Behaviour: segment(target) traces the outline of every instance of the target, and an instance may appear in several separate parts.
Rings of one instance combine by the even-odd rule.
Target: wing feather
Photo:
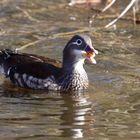
[[[52,75],[57,77],[59,72],[60,72],[61,68],[60,69],[61,62],[48,58],[41,56],[34,55],[32,54],[20,53],[16,53],[10,50],[4,50],[0,52],[0,60],[1,66],[3,66],[6,76],[11,76],[15,73],[21,74],[25,74],[30,75],[34,77],[43,79],[48,77]]]

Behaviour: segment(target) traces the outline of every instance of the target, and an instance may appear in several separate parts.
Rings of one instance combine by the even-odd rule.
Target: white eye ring
[[[82,40],[81,39],[77,39],[76,43],[78,44],[76,45],[81,45],[82,44]]]
[[[71,43],[74,44],[75,44],[79,46],[82,44],[82,40],[81,39],[77,39],[76,42]]]

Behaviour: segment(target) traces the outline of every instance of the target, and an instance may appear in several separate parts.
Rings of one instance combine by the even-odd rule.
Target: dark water
[[[119,12],[118,3],[105,14],[102,15],[94,20],[91,28],[89,30],[88,17],[94,14],[85,7],[69,7],[67,0],[1,0],[0,3],[0,48],[12,48],[14,49],[35,41],[39,40],[41,41],[21,51],[25,52],[38,54],[61,60],[63,47],[72,35],[79,33],[89,34],[93,40],[93,44],[100,53],[96,58],[97,62],[97,65],[92,65],[87,62],[85,66],[89,76],[90,82],[89,90],[85,94],[77,95],[61,95],[57,93],[47,93],[44,91],[37,91],[21,89],[16,87],[4,80],[2,76],[0,82],[0,140],[54,140],[62,140],[79,138],[85,140],[136,140],[140,139],[140,30],[139,25],[135,26],[134,27],[130,11],[127,18],[119,21],[116,30],[110,29],[104,29],[103,27],[112,20],[116,12]],[[120,9],[122,10],[125,4],[120,1],[121,5]]]

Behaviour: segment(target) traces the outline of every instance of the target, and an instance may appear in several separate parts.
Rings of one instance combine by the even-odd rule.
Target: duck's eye
[[[76,45],[81,45],[82,44],[82,40],[81,39],[77,39],[76,43],[78,44]]]

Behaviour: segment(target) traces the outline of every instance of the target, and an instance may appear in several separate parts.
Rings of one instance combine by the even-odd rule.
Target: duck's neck
[[[70,89],[70,90],[74,88],[74,90],[85,89],[87,88],[88,84],[88,79],[87,74],[84,68],[83,69],[84,59],[82,59],[76,62],[77,61],[69,61],[69,62],[65,60],[63,62],[62,72],[63,74],[61,78],[61,84],[63,88]]]
[[[84,71],[83,64],[84,64],[84,60],[83,59],[79,61],[72,61],[64,60],[63,63],[62,67],[64,72],[76,72],[74,71],[79,72]]]

